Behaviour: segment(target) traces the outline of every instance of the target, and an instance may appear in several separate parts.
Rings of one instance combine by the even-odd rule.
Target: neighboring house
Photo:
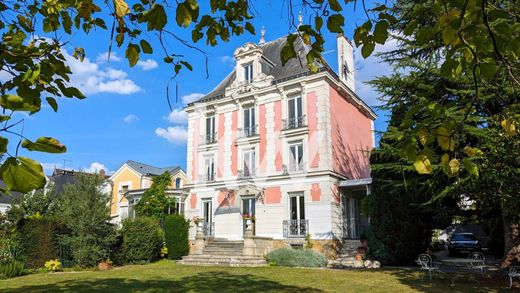
[[[186,218],[202,217],[205,234],[213,238],[242,239],[246,223],[245,218],[253,216],[253,231],[258,236],[272,237],[278,245],[302,245],[307,233],[322,250],[334,249],[342,239],[359,239],[367,220],[360,212],[360,199],[368,193],[370,181],[369,153],[375,144],[373,126],[376,115],[355,92],[353,47],[345,37],[337,37],[339,76],[328,65],[320,67],[318,73],[312,75],[305,63],[306,45],[299,39],[295,45],[298,58],[291,59],[285,66],[281,66],[280,53],[285,44],[285,37],[269,42],[247,43],[234,51],[235,69],[208,94],[184,108],[189,116],[187,150],[187,173],[190,192],[186,202]],[[194,239],[195,231],[194,226],[190,230],[190,239]]]
[[[185,172],[180,166],[159,168],[134,161],[128,159],[109,179],[112,185],[111,214],[112,222],[119,223],[125,218],[135,216],[133,205],[137,203],[141,198],[144,192],[151,186],[153,177],[168,172],[171,174],[172,184],[166,193],[171,196],[176,197],[177,203],[174,212],[183,213],[184,209],[184,201],[187,194],[183,192],[183,188],[187,181]]]
[[[111,193],[111,186],[108,180],[110,176],[106,175],[104,170],[100,170],[97,174],[93,173],[88,173],[80,171],[61,169],[55,168],[52,175],[47,178],[49,182],[46,188],[48,188],[49,183],[53,184],[52,191],[54,196],[63,191],[64,186],[68,184],[75,184],[75,179],[78,174],[83,174],[89,176],[95,175],[99,176],[105,180],[103,186],[103,191],[107,193]]]
[[[8,196],[6,193],[2,192],[0,192],[0,214],[4,214],[4,216],[11,207],[11,204],[14,199],[18,198],[21,194],[17,192],[11,192]]]

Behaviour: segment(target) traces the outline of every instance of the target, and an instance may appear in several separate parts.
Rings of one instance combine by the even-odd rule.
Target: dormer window
[[[253,80],[253,63],[248,63],[243,66],[244,68],[244,74],[246,83],[251,83]]]

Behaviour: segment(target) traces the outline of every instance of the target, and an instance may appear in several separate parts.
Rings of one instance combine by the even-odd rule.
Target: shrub
[[[58,240],[61,234],[65,233],[63,224],[59,221],[50,217],[31,217],[20,222],[19,227],[20,247],[19,256],[25,260],[25,263],[28,268],[42,268],[47,260],[52,259],[59,258],[60,252],[60,248]]]
[[[50,260],[45,263],[45,269],[49,272],[53,272],[60,271],[62,267],[62,266],[61,262],[57,259],[53,259],[55,260]]]
[[[271,264],[275,264],[280,266],[297,267],[322,267],[326,265],[327,261],[326,257],[322,254],[308,249],[302,249],[282,248],[271,251],[266,257],[267,261]]]
[[[442,240],[433,240],[430,245],[431,249],[435,252],[437,251],[441,251],[445,249],[446,245],[446,241]]]
[[[121,255],[125,263],[147,263],[157,259],[163,246],[164,234],[157,220],[150,218],[138,218],[124,220],[121,232],[122,236],[122,242]]]
[[[14,260],[10,260],[8,261],[4,261],[0,262],[0,279],[5,277],[10,278],[18,276],[25,274],[25,270],[24,263],[19,261]]]
[[[166,245],[168,249],[168,257],[171,259],[179,259],[183,256],[188,255],[189,251],[189,243],[188,238],[189,222],[181,215],[168,215],[164,221],[164,228]]]

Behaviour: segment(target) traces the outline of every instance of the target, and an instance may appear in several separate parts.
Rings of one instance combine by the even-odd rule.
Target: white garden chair
[[[469,270],[471,271],[475,269],[476,270],[480,270],[481,276],[484,277],[485,261],[485,256],[483,253],[479,252],[474,252],[468,255],[468,259],[473,260],[475,260],[475,262],[470,264]]]
[[[439,268],[438,264],[433,262],[431,256],[427,254],[420,254],[417,260],[416,261],[422,270],[425,271],[425,276],[427,272],[429,274],[429,278],[431,281],[432,277],[432,272],[440,272],[440,268]],[[424,274],[423,276],[422,280],[423,278],[424,280]]]
[[[509,289],[511,289],[513,284],[513,278],[520,278],[520,266],[511,266],[509,269],[508,275],[509,279]]]

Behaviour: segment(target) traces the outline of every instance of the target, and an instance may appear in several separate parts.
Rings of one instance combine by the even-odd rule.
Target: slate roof
[[[310,70],[308,69],[305,57],[308,50],[307,46],[303,42],[301,38],[297,38],[294,45],[295,47],[295,51],[299,54],[299,58],[291,58],[283,67],[280,57],[280,53],[286,42],[286,37],[285,36],[275,40],[259,45],[263,52],[263,57],[264,57],[274,64],[274,66],[269,74],[273,76],[275,80],[275,82],[297,76],[309,74]],[[226,78],[209,93],[198,100],[188,104],[188,106],[198,102],[201,102],[216,99],[223,98],[225,93],[225,89],[231,85],[235,79],[236,73],[234,69]],[[327,69],[333,72],[327,64],[325,68],[321,69]]]
[[[164,173],[164,172],[175,173],[180,170],[182,170],[182,168],[178,166],[159,168],[161,167],[156,167],[138,162],[131,160],[129,160],[125,163],[137,172],[143,175],[160,175]]]

